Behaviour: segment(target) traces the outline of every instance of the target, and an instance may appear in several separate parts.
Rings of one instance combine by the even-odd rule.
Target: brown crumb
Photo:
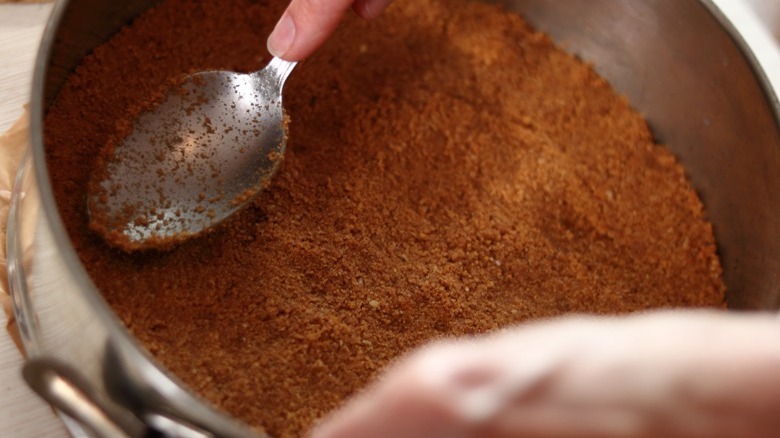
[[[109,247],[89,229],[84,194],[97,151],[112,137],[128,109],[143,104],[170,78],[198,69],[260,70],[270,57],[256,54],[287,2],[166,0],[94,51],[69,79],[46,117],[47,156],[60,210],[79,256],[109,304],[154,356],[204,398],[241,419],[279,437],[298,436],[360,388],[395,357],[431,339],[484,332],[528,320],[572,312],[621,313],[660,307],[723,306],[724,290],[712,232],[700,202],[671,153],[654,143],[645,121],[588,66],[554,47],[550,40],[498,6],[460,0],[399,0],[377,21],[348,18],[333,39],[295,71],[284,89],[290,136],[284,163],[267,191],[218,230],[165,253],[127,254]]]

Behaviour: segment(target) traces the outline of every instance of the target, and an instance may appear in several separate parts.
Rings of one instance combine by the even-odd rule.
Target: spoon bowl
[[[166,91],[162,99],[134,120],[128,134],[108,144],[91,179],[87,200],[91,227],[109,243],[127,251],[170,247],[210,229],[249,203],[268,183],[278,168],[284,153],[287,137],[285,117],[282,106],[282,87],[296,64],[274,57],[264,70],[249,74],[220,71],[206,71],[187,76],[184,81]]]

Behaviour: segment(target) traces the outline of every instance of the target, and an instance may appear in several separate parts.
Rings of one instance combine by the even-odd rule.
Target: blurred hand
[[[377,17],[393,0],[292,0],[290,4],[268,39],[268,49],[270,53],[289,61],[297,61],[309,56],[324,43],[327,38],[333,33],[345,12],[351,7],[359,16],[369,19]]]
[[[403,437],[407,438],[524,437],[576,437],[580,438],[651,437],[776,437],[780,431],[780,318],[773,314],[745,314],[698,311],[671,311],[612,318],[572,317],[521,326],[485,337],[438,342],[417,351],[393,367],[371,387],[314,429],[311,438]]]

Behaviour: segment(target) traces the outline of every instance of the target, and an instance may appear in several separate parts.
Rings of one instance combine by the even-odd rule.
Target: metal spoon
[[[166,91],[159,104],[135,118],[130,134],[107,146],[90,182],[87,201],[91,228],[103,236],[108,243],[128,251],[170,247],[215,226],[250,202],[267,184],[278,168],[286,146],[286,125],[282,105],[282,87],[297,63],[275,58],[260,72],[245,74],[223,71],[205,71],[188,76],[183,83]]]

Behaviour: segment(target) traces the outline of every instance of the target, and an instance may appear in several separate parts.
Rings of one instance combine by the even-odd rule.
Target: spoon
[[[264,69],[248,75],[225,71],[206,71],[190,75],[181,83],[169,89],[159,102],[136,118],[128,135],[107,145],[90,180],[87,198],[90,226],[109,243],[127,251],[168,248],[210,229],[246,205],[267,185],[279,166],[286,146],[287,130],[282,105],[283,84],[297,63],[274,57]]]

